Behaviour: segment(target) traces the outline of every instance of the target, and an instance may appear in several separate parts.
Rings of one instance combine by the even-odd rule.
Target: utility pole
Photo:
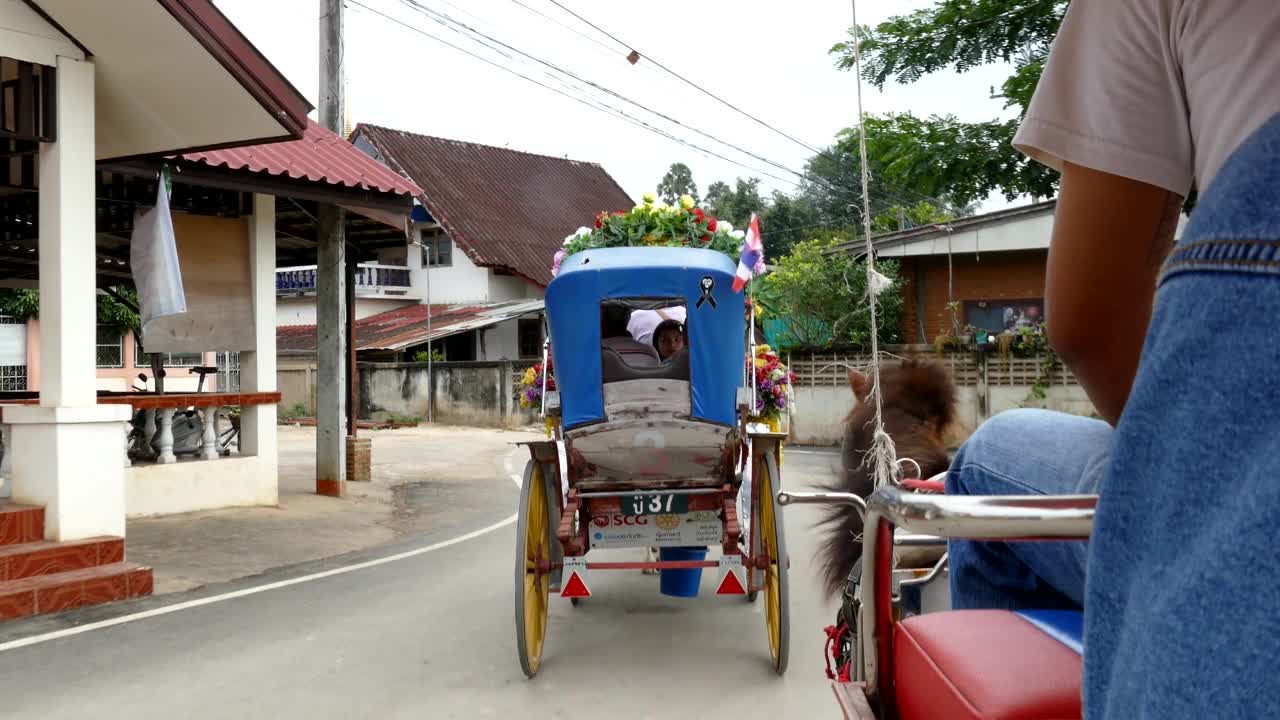
[[[317,206],[318,230],[317,294],[317,348],[318,370],[317,403],[316,492],[321,495],[342,497],[345,493],[347,405],[349,401],[347,383],[347,281],[344,222],[343,211],[336,206],[322,203]],[[319,68],[320,95],[319,124],[336,133],[341,133],[344,116],[343,23],[343,0],[319,0],[320,17]]]

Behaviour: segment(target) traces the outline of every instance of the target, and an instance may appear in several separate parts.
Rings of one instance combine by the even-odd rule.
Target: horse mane
[[[946,429],[956,418],[956,388],[948,368],[934,360],[908,359],[880,368],[880,391],[884,428],[895,443],[898,458],[909,458],[919,463],[924,478],[946,471],[949,462],[943,438]],[[827,491],[852,493],[864,498],[874,491],[875,480],[866,456],[872,447],[875,406],[870,399],[870,377],[856,371],[849,371],[849,382],[856,402],[846,417],[842,446],[842,473],[821,487]],[[830,595],[838,594],[861,553],[861,543],[855,541],[862,531],[862,520],[853,506],[838,506],[828,509],[818,524],[829,528],[819,548],[819,564],[825,588]]]

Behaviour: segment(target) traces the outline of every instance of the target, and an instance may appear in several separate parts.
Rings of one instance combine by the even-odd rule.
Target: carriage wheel
[[[552,556],[553,530],[550,526],[550,516],[542,466],[531,459],[526,467],[522,485],[517,527],[515,570],[515,614],[517,649],[522,669],[531,679],[539,670],[545,639],[549,607],[550,573],[538,574],[536,565],[539,560],[549,561]]]
[[[757,469],[763,470],[754,479],[758,486],[757,502],[758,534],[762,551],[769,563],[767,569],[763,570],[766,627],[774,669],[780,675],[785,673],[788,664],[789,644],[789,604],[788,561],[782,518],[776,496],[777,482],[779,475],[775,457],[771,454],[766,454]]]

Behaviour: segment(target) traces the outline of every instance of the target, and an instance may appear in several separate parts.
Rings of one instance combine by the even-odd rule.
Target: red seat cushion
[[[901,720],[1078,720],[1081,716],[1081,656],[1066,635],[1046,632],[1044,623],[1036,624],[1018,613],[999,610],[965,610],[926,614],[909,618],[894,626],[894,671],[895,692]]]

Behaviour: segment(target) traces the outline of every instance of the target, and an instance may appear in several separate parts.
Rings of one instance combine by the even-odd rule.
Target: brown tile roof
[[[565,237],[581,226],[589,226],[600,211],[626,210],[635,204],[601,165],[428,136],[361,123],[352,137],[364,136],[390,167],[408,176],[423,189],[421,199],[429,212],[476,265],[506,269],[543,287],[550,283],[552,259]]]
[[[542,312],[544,304],[540,298],[500,302],[459,305],[431,305],[431,332],[427,331],[427,305],[411,305],[391,310],[359,320],[356,324],[357,350],[400,350],[469,330],[485,327],[530,313]],[[277,352],[283,354],[309,354],[316,352],[316,327],[312,325],[277,326]]]
[[[417,185],[365,154],[337,135],[308,118],[303,139],[185,154],[180,159],[212,166],[291,178],[398,195],[418,196],[422,191]]]

